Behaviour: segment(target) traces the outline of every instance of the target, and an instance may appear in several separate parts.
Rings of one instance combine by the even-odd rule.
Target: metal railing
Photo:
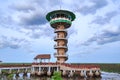
[[[54,56],[57,57],[68,57],[68,54],[64,53],[66,54],[62,55],[57,53],[54,53]]]
[[[69,40],[68,39],[68,37],[58,36],[60,37],[56,36],[54,38],[55,41],[59,39]]]
[[[56,32],[63,31],[67,33],[67,30],[65,29],[55,29],[54,32]]]
[[[58,48],[68,48],[67,45],[56,45],[55,43],[54,47],[55,49]]]

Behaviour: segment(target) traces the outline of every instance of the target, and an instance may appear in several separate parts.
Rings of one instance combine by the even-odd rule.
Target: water
[[[102,79],[100,80],[120,80],[120,74],[116,73],[114,73],[102,72]]]
[[[102,72],[101,76],[103,77],[101,78],[95,78],[88,79],[86,78],[82,79],[76,78],[78,77],[72,78],[63,78],[63,80],[120,80],[120,74],[116,73],[114,73]],[[30,78],[30,73],[28,73],[28,77],[23,77],[25,78],[22,77],[23,73],[20,73],[20,77],[17,79],[15,78],[15,74],[13,78],[14,79],[9,79],[12,80],[52,80],[50,78],[46,77],[32,78]],[[7,80],[5,76],[1,78],[0,79],[1,80]]]

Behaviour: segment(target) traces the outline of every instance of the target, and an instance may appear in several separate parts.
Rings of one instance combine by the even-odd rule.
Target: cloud
[[[6,39],[8,39],[4,36],[1,36],[0,41],[0,48],[2,48],[6,47],[7,43]]]
[[[94,43],[98,43],[96,44],[101,45],[107,44],[113,42],[120,41],[120,27],[110,27],[110,29],[104,30],[99,34],[97,35],[95,35],[87,40],[87,41],[84,42],[80,45],[88,46]]]
[[[114,11],[107,13],[104,17],[100,16],[96,16],[96,17],[97,18],[90,23],[100,24],[98,25],[103,25],[109,23],[113,17],[117,15],[119,13],[117,11]]]
[[[38,25],[45,24],[47,22],[45,18],[45,14],[46,10],[45,9],[42,5],[37,5],[39,4],[34,1],[30,0],[31,1],[25,1],[21,2],[18,4],[19,3],[14,3],[10,5],[10,9],[12,9],[14,13],[12,15],[13,20],[19,24],[24,25],[30,26],[33,25]]]
[[[13,21],[11,16],[7,15],[6,16],[2,14],[0,16],[0,27],[1,27],[11,28],[12,26],[10,25],[13,25],[13,22],[15,26],[15,23]]]
[[[20,23],[26,25],[36,25],[45,24],[47,22],[45,18],[45,15],[41,12],[43,11],[34,11],[30,13],[24,13],[24,14],[19,16],[20,18]]]
[[[14,38],[14,37],[9,38],[5,36],[0,36],[0,46],[1,50],[3,48],[8,48],[17,49],[24,46],[25,45],[29,43],[27,40],[23,39]]]
[[[54,29],[49,25],[51,24],[47,24],[45,25],[31,26],[27,27],[25,25],[25,27],[20,29],[19,31],[24,34],[25,34],[31,38],[34,39],[38,39],[42,37],[46,37],[53,38],[54,36]]]
[[[103,31],[103,33],[99,35],[99,38],[98,36],[99,39],[98,38],[97,43],[101,45],[104,44],[113,42],[120,41],[120,27],[115,30],[107,30]]]
[[[107,0],[90,0],[89,3],[84,4],[86,5],[81,5],[81,7],[78,7],[79,8],[75,10],[78,12],[79,12],[84,15],[91,14],[95,14],[97,10],[104,7],[108,4]],[[80,6],[80,3],[78,3],[79,5]],[[89,5],[90,5],[90,6],[89,7]]]
[[[20,11],[29,12],[31,10],[35,10],[35,8],[33,4],[32,6],[30,2],[26,2],[28,3],[26,4],[25,0],[24,2],[19,2],[19,4],[15,3],[11,4],[9,7],[15,10]]]
[[[43,13],[42,9],[38,10],[35,10],[27,12],[23,12],[19,11],[21,12],[17,11],[13,16],[13,20],[19,24],[29,26],[39,25],[44,24],[47,22],[45,18],[44,11]]]
[[[59,6],[60,2],[61,2],[63,1],[55,0],[31,0],[38,4],[42,6],[44,8],[48,6],[49,8],[51,5],[51,9],[53,6]],[[42,3],[42,4],[41,5],[41,3]]]
[[[68,30],[68,39],[72,34],[74,37],[74,33],[76,35],[78,33],[76,29],[75,30],[74,26],[71,26]]]

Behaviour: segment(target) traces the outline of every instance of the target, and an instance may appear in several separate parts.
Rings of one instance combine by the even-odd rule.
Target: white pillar
[[[44,61],[45,63],[45,58]]]
[[[0,75],[2,72],[0,68],[0,70]]]
[[[39,63],[41,63],[41,59],[39,59]]]
[[[75,70],[74,71],[75,73]]]
[[[48,67],[48,72],[50,72],[50,67]]]
[[[27,68],[24,70],[27,71]]]
[[[59,69],[57,66],[57,71],[58,73]]]
[[[41,62],[42,64],[42,60],[41,58]]]
[[[18,68],[17,72],[19,72],[21,70]]]
[[[72,77],[73,76],[73,72],[74,71],[70,70],[69,78],[71,76]]]
[[[85,75],[86,77],[86,70],[83,71]]]
[[[92,70],[90,70],[90,73],[92,73]]]
[[[50,59],[48,59],[48,62],[50,62]]]
[[[35,67],[33,67],[33,71],[35,71]]]
[[[39,65],[39,73],[41,71],[41,67]]]
[[[93,78],[93,73],[91,69],[89,74],[91,78],[92,76]]]
[[[71,69],[70,71],[70,75],[74,73]]]
[[[34,67],[32,67],[31,70],[33,73],[35,71]]]
[[[9,73],[13,72],[12,71],[12,69],[9,69]]]
[[[82,69],[80,74],[83,78],[85,75],[85,74],[83,70]]]
[[[35,71],[34,67],[31,67],[31,72],[34,73],[35,72],[34,69]]]
[[[31,73],[33,71],[33,67],[31,67]]]

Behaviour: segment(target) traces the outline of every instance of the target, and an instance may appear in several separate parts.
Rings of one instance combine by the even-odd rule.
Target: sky
[[[54,30],[46,19],[46,14],[52,11],[61,9],[66,10],[68,10],[72,12],[76,15],[76,19],[73,21],[71,26],[68,30],[68,50],[67,55],[68,53],[69,57],[67,61],[69,63],[120,63],[120,0],[0,0],[0,60],[6,63],[10,63],[17,62],[21,63],[26,62],[34,62],[34,57],[39,54],[51,54],[51,62],[56,62],[56,58],[54,58],[53,54],[57,51],[55,50],[54,49],[54,37],[55,35]]]

